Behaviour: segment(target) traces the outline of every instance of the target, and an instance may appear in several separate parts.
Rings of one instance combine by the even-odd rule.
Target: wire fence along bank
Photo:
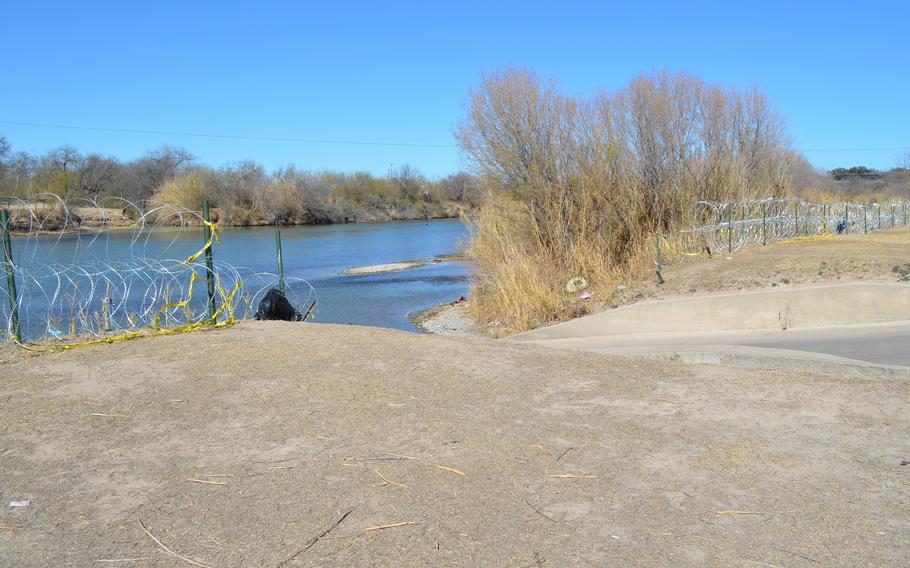
[[[723,202],[699,201],[692,206],[688,213],[689,224],[693,227],[667,235],[657,234],[658,246],[673,252],[688,255],[710,255],[716,253],[731,253],[740,249],[794,238],[826,235],[868,233],[907,225],[909,205],[906,201],[881,204],[833,203],[822,204],[809,203],[796,199],[767,199],[763,200],[743,200]]]
[[[204,213],[166,208],[146,210],[124,200],[114,199],[103,202],[65,202],[50,194],[32,199],[0,198],[0,228],[3,234],[2,259],[5,285],[0,296],[0,319],[8,337],[27,348],[36,350],[64,348],[158,334],[179,333],[210,326],[221,327],[253,316],[262,297],[271,287],[281,289],[292,303],[311,313],[316,301],[315,291],[306,280],[284,277],[280,256],[280,239],[276,239],[277,272],[271,273],[237,266],[216,257],[220,240],[216,224],[208,220],[207,207]],[[117,225],[130,225],[118,230]]]

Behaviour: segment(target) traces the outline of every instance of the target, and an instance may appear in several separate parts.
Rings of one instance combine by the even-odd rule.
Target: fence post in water
[[[730,203],[730,212],[728,226],[728,253],[732,253],[732,241],[733,231],[734,213],[735,209],[734,208],[733,203]]]
[[[208,311],[210,323],[214,325],[216,321],[215,290],[215,279],[213,263],[213,234],[211,229],[209,205],[208,201],[203,201],[203,233],[204,243],[208,244],[205,251],[206,276],[208,299]]]
[[[767,229],[766,225],[767,211],[767,202],[763,200],[762,205],[762,228],[763,242],[763,246],[767,244]]]
[[[0,210],[0,224],[2,224],[4,262],[7,279],[7,290],[9,298],[10,308],[10,330],[13,336],[17,341],[22,342],[19,318],[19,312],[13,260],[11,246],[11,240],[9,224],[10,222],[8,210]]]
[[[276,249],[279,280],[279,288],[283,295],[285,292],[285,282],[283,264],[282,243],[280,230],[276,222],[275,231]]]

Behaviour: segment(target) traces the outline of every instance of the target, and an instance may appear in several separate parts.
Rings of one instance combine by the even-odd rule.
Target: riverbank
[[[38,234],[74,234],[91,232],[146,229],[154,225],[169,226],[201,224],[200,218],[193,213],[168,213],[167,218],[145,217],[136,210],[127,208],[64,206],[59,204],[35,206],[12,203],[5,206],[10,213],[10,228],[12,233],[17,235]],[[222,227],[255,227],[276,226],[283,227],[406,221],[457,219],[463,215],[464,209],[461,205],[449,204],[429,204],[424,207],[400,207],[366,208],[358,210],[330,210],[308,211],[306,216],[271,221],[258,215],[238,214],[219,208],[211,208],[211,219]]]
[[[455,303],[447,302],[413,314],[409,318],[417,329],[423,333],[434,335],[462,337],[478,340],[486,340],[491,339],[481,331],[474,322],[470,314],[467,302]]]
[[[86,348],[38,357],[18,353],[1,364],[5,379],[0,386],[0,474],[4,501],[0,511],[0,556],[12,566],[107,564],[115,560],[146,566],[173,565],[177,557],[199,566],[269,565],[516,566],[630,565],[788,565],[797,557],[817,565],[906,565],[910,541],[909,487],[904,483],[910,392],[905,378],[844,378],[835,372],[771,371],[633,359],[494,342],[479,342],[352,326],[246,321],[232,328]]]

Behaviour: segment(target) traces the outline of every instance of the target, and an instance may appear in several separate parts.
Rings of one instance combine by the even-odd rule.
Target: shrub
[[[654,249],[653,230],[669,230],[683,223],[690,205],[696,200],[781,195],[788,191],[787,158],[790,154],[781,122],[759,91],[740,92],[709,85],[692,76],[662,73],[634,78],[625,89],[585,99],[562,94],[555,86],[526,71],[511,69],[487,77],[470,96],[467,115],[456,128],[455,136],[479,177],[487,196],[473,218],[472,253],[477,273],[473,294],[476,316],[501,322],[512,331],[519,331],[578,312],[576,297],[565,292],[566,281],[579,275],[590,281],[594,295],[607,300],[618,282],[652,267]]]

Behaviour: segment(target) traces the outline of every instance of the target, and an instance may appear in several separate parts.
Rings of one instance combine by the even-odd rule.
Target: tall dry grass
[[[471,220],[473,235],[470,251],[476,266],[476,283],[472,292],[475,315],[483,321],[497,321],[506,332],[520,331],[585,312],[587,304],[565,289],[568,280],[581,276],[590,283],[590,292],[599,299],[609,299],[619,282],[639,276],[654,265],[654,230],[668,231],[686,222],[686,212],[695,200],[779,196],[788,193],[788,147],[782,122],[758,90],[742,92],[710,85],[690,75],[662,73],[638,77],[616,93],[601,92],[590,98],[571,97],[529,71],[512,69],[491,75],[470,96],[467,114],[455,130],[457,141],[481,179],[487,197]]]

